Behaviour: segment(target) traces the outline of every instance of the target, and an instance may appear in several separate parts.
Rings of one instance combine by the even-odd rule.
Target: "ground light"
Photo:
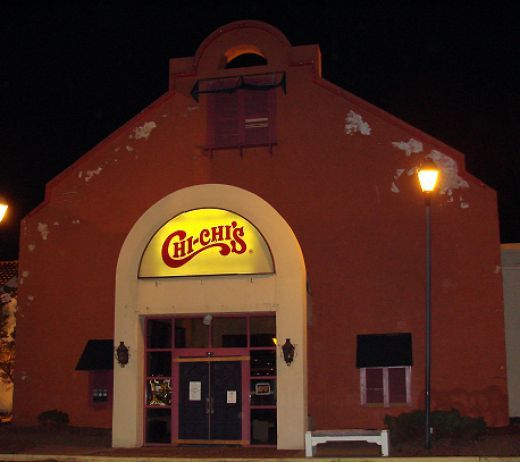
[[[439,168],[430,160],[426,160],[420,167],[418,171],[419,182],[425,199],[426,221],[426,264],[425,305],[426,330],[425,337],[425,448],[430,450],[431,444],[430,405],[431,401],[431,198],[436,187],[439,175]]]

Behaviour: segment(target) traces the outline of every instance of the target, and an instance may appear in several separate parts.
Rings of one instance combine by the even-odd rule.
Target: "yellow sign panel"
[[[152,238],[144,251],[139,269],[139,277],[203,276],[208,275],[247,274],[265,274],[275,272],[272,256],[266,241],[254,225],[242,217],[227,210],[209,208],[192,210],[179,214],[160,228]]]

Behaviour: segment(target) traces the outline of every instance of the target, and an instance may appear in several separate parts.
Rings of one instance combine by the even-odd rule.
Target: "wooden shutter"
[[[366,404],[373,404],[375,403],[380,404],[384,403],[383,368],[366,368]]]
[[[243,111],[243,144],[246,146],[272,144],[275,142],[274,131],[275,125],[274,120],[275,112],[274,110],[275,92],[274,88],[269,90],[245,90],[241,91],[242,95]]]
[[[407,403],[406,382],[406,368],[389,368],[388,371],[389,403]]]
[[[241,78],[231,78],[206,82],[203,87],[204,91],[215,91],[208,94],[208,98],[207,147],[211,149],[253,146],[271,145],[276,142],[275,129],[275,107],[276,97],[275,88],[271,88],[273,76],[253,76],[246,79],[246,84],[257,88],[236,88]]]
[[[241,137],[239,122],[239,109],[238,92],[231,93],[215,93],[208,96],[209,109],[208,114],[208,124],[209,146],[214,148],[235,147],[240,145]]]

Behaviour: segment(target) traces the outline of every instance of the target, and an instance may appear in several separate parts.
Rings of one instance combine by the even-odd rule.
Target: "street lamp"
[[[1,223],[7,211],[8,207],[8,205],[6,201],[0,195],[0,221]]]
[[[419,168],[418,173],[419,182],[425,198],[426,220],[426,280],[425,299],[426,317],[425,350],[425,448],[430,450],[431,442],[430,415],[430,404],[431,396],[430,392],[431,386],[431,196],[435,189],[439,175],[439,169],[431,160],[427,159]]]

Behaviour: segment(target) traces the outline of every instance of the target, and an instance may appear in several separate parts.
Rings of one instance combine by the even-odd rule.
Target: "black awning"
[[[412,366],[412,337],[410,333],[398,333],[396,334],[358,335],[357,338],[357,360],[356,364],[357,368],[377,367],[404,366]]]
[[[86,345],[75,369],[81,371],[106,370],[113,370],[114,347],[112,338],[107,340],[89,340]]]
[[[286,94],[286,72],[275,72],[273,73],[236,76],[217,78],[201,79],[196,82],[193,87],[191,93],[194,100],[198,101],[199,95],[209,93],[232,93],[238,90],[266,91],[280,86]]]

